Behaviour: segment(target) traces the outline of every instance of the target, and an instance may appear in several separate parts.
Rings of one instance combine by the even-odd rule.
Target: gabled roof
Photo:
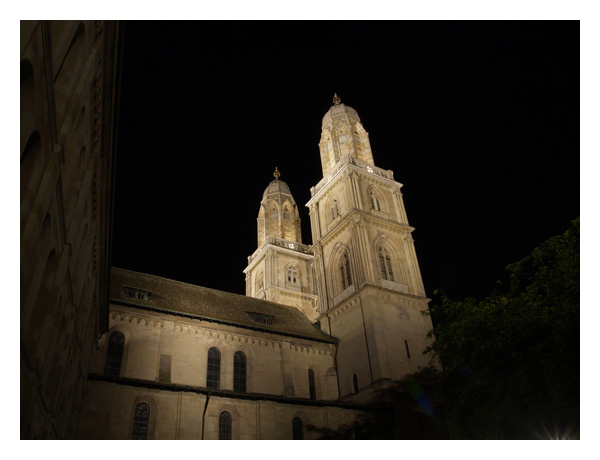
[[[150,310],[196,318],[204,320],[278,334],[331,343],[337,342],[334,338],[325,334],[313,326],[309,320],[297,309],[268,301],[194,285],[119,268],[113,267],[111,271],[110,296],[112,302],[130,305]],[[136,298],[126,294],[133,292],[149,292],[148,299]],[[264,324],[269,321],[256,322],[257,315],[263,318],[271,317],[271,324]]]

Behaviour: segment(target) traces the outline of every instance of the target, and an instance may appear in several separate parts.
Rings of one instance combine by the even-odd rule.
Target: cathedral
[[[367,134],[356,111],[342,103],[337,94],[321,125],[320,155],[324,178],[312,188],[309,203],[313,245],[302,244],[298,205],[277,168],[257,207],[257,249],[248,259],[246,274],[246,297],[113,267],[111,273],[109,330],[100,339],[90,367],[89,392],[82,430],[83,438],[129,439],[310,439],[307,426],[334,430],[341,425],[348,425],[369,412],[368,394],[429,364],[422,354],[432,322],[420,313],[428,307],[399,183],[394,180],[393,172],[376,167]]]
[[[43,21],[22,24],[22,39],[21,100],[29,104],[32,113],[30,125],[21,124],[21,439],[316,439],[323,430],[334,431],[368,419],[378,409],[370,404],[374,393],[429,365],[422,352],[429,343],[430,318],[422,314],[428,304],[400,188],[392,172],[376,166],[368,135],[356,111],[336,96],[322,120],[319,149],[323,178],[310,189],[309,212],[313,244],[303,243],[298,205],[277,167],[257,206],[257,249],[249,256],[245,274],[246,296],[239,295],[110,266],[110,210],[114,176],[111,154],[114,127],[115,67],[119,52],[119,24],[100,21],[67,22]]]

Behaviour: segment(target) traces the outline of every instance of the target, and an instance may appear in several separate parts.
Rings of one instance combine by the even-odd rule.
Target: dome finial
[[[280,172],[278,170],[276,166],[274,173],[273,172],[273,176],[274,176],[276,180],[278,180],[280,176]]]
[[[337,94],[338,93],[334,93],[333,101],[334,105],[339,105],[341,103],[341,99],[340,98]]]

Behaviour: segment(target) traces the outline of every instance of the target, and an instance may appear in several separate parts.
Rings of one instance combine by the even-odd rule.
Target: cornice
[[[344,158],[334,168],[333,172],[323,179],[315,186],[311,188],[311,198],[304,206],[309,207],[316,201],[323,199],[328,191],[332,188],[333,184],[338,182],[340,174],[345,171],[350,170],[349,174],[356,172],[359,175],[370,182],[375,183],[386,184],[388,189],[392,190],[401,188],[404,185],[382,175],[387,173],[393,177],[392,171],[386,171],[381,168],[364,164],[358,165],[359,160],[352,158]],[[327,181],[323,184],[320,184],[324,181]]]
[[[243,271],[243,273],[247,273],[255,268],[253,267],[266,256],[266,252],[270,249],[279,252],[287,254],[296,258],[300,258],[311,261],[315,256],[311,253],[307,253],[284,247],[276,244],[268,243],[264,243],[250,256],[248,257],[252,259],[248,265]],[[311,246],[303,245],[308,247],[307,251],[311,251]],[[302,244],[300,243],[289,242],[292,244],[297,245]]]
[[[187,318],[191,320],[203,321],[224,326],[246,330],[256,331],[268,335],[262,338],[265,340],[270,336],[283,337],[291,337],[318,343],[335,343],[335,338],[325,338],[321,339],[317,338],[309,337],[299,334],[264,328],[257,324],[256,326],[244,324],[240,324],[229,321],[195,315],[187,313],[171,311],[155,307],[136,305],[113,299],[111,302],[111,316],[116,315],[129,318],[129,322],[136,321],[138,325],[143,321],[154,326],[158,326],[165,321],[181,322],[180,318]],[[159,320],[151,318],[148,314],[144,314],[143,312],[148,312],[167,315],[174,318],[170,320]],[[199,330],[212,330],[212,328],[205,326],[190,324]],[[115,311],[115,307],[125,307],[132,310],[126,311]],[[282,341],[280,338],[272,338],[267,339],[274,342]],[[237,334],[233,331],[228,331],[227,334]],[[141,310],[142,312],[138,312],[134,310]],[[222,330],[221,333],[226,333]],[[190,323],[184,323],[189,325]]]
[[[268,401],[285,404],[321,407],[335,407],[345,409],[363,411],[382,411],[379,407],[347,402],[338,400],[314,400],[307,398],[291,397],[271,394],[238,392],[232,390],[212,389],[204,387],[188,385],[176,383],[164,383],[147,380],[108,376],[92,373],[88,375],[88,380],[91,382],[114,384],[127,387],[144,388],[149,390],[193,393],[215,397],[256,401]]]
[[[337,225],[323,235],[321,237],[314,245],[320,244],[323,247],[329,244],[333,238],[334,239],[353,222],[358,224],[362,221],[375,226],[402,234],[406,235],[411,233],[416,229],[412,226],[379,216],[377,216],[367,211],[354,207],[348,213],[343,216]]]
[[[377,298],[386,301],[390,303],[394,303],[396,299],[400,298],[404,300],[403,304],[417,309],[417,308],[427,304],[431,299],[421,296],[390,290],[369,282],[365,282],[353,293],[347,298],[343,300],[333,307],[321,314],[318,319],[325,317],[334,318],[347,311],[351,308],[357,306],[362,293],[366,290],[372,288],[378,291],[376,294]]]
[[[334,343],[314,341],[306,338],[296,337],[312,343],[303,343],[275,337],[269,337],[246,334],[231,330],[216,329],[209,326],[195,324],[175,318],[168,320],[154,318],[139,312],[121,312],[113,311],[111,314],[111,320],[156,328],[160,328],[164,326],[166,322],[173,323],[175,333],[185,333],[204,337],[208,339],[228,341],[243,344],[263,346],[269,348],[282,348],[282,342],[288,342],[294,351],[317,355],[331,355],[331,348]],[[271,332],[271,335],[278,335]]]

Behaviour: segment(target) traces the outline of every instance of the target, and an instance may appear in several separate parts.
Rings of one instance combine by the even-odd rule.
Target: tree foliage
[[[434,341],[426,351],[433,359],[441,361],[451,437],[464,439],[485,438],[501,439],[579,437],[579,351],[580,336],[579,279],[579,217],[563,235],[550,238],[522,260],[507,266],[508,281],[506,286],[500,285],[485,299],[452,300],[442,292],[437,292],[435,301],[430,310],[436,329],[430,333]]]

